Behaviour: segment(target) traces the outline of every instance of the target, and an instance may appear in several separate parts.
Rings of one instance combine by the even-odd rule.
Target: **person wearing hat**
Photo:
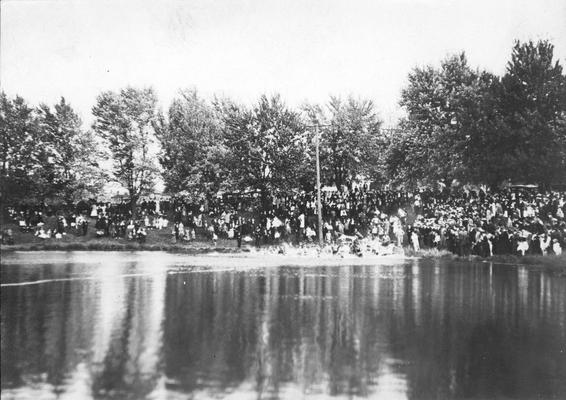
[[[415,228],[413,228],[411,233],[410,238],[413,248],[414,251],[417,252],[420,250],[419,240],[419,236]]]
[[[522,256],[526,255],[525,254],[529,249],[529,244],[524,235],[520,235],[522,236],[519,236],[517,244],[517,251],[521,253]]]
[[[555,255],[561,255],[562,253],[562,249],[558,239],[554,238],[552,242],[552,249]]]
[[[540,245],[539,235],[535,234],[534,234],[531,239],[530,248],[530,253],[536,255],[542,255],[542,249]]]
[[[545,233],[544,233],[539,236],[539,244],[541,251],[542,255],[546,255],[548,254],[548,250],[551,244],[551,240],[550,236]]]

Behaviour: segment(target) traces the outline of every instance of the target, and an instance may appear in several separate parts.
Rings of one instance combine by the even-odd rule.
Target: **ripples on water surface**
[[[398,265],[258,268],[216,259],[218,267],[191,266],[191,259],[161,254],[89,253],[24,253],[3,255],[1,273],[1,399],[96,399],[305,398],[381,398],[386,399],[479,398],[566,398],[566,278],[514,266],[426,261],[408,261]]]

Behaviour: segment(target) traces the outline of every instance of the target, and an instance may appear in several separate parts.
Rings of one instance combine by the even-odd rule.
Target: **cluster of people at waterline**
[[[415,251],[430,248],[445,249],[462,256],[474,254],[486,257],[496,254],[560,254],[565,245],[566,229],[565,213],[566,195],[564,191],[513,190],[497,191],[461,189],[457,191],[420,190],[415,192],[369,190],[365,185],[344,190],[325,192],[322,198],[322,228],[323,242],[330,248],[358,241],[364,252],[368,248],[381,248],[410,246]],[[8,211],[10,218],[18,223],[21,230],[32,230],[40,238],[60,238],[67,234],[86,235],[92,228],[98,237],[122,238],[144,242],[149,231],[170,232],[172,242],[181,243],[208,240],[215,244],[220,240],[233,241],[239,248],[243,245],[259,246],[288,244],[298,246],[318,242],[318,219],[315,193],[300,193],[270,195],[267,202],[256,194],[228,194],[191,201],[180,197],[172,197],[159,201],[142,201],[135,218],[127,202],[111,203],[83,202],[73,205],[60,206],[10,207]]]

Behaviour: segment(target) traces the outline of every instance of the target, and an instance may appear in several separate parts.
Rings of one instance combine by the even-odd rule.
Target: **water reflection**
[[[500,265],[427,262],[391,266],[363,267],[272,268],[242,271],[207,271],[168,267],[166,261],[142,258],[124,261],[108,256],[102,264],[11,264],[2,266],[2,284],[43,280],[43,284],[2,287],[1,326],[1,374],[2,398],[130,398],[134,399],[235,397],[240,398],[355,397],[386,398],[558,398],[566,396],[566,279],[527,269]]]

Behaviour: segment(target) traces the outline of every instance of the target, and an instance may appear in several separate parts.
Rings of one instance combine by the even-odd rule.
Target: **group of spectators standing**
[[[464,192],[458,195],[439,196],[432,192],[419,193],[415,200],[416,219],[408,228],[413,246],[445,248],[452,252],[463,256],[473,254],[485,257],[497,254],[541,254],[561,254],[565,244],[566,232],[566,221],[564,217],[566,210],[566,196],[564,192],[553,191],[541,192],[529,189],[496,192],[478,191]],[[418,243],[414,237],[415,233],[418,237]]]
[[[75,205],[47,206],[31,206],[25,205],[17,207],[8,207],[8,216],[19,225],[21,231],[31,231],[36,236],[42,239],[54,238],[59,239],[70,233],[77,236],[86,236],[92,229],[96,237],[125,238],[131,240],[137,240],[142,243],[146,241],[147,229],[161,229],[167,227],[168,221],[163,215],[159,215],[151,208],[151,204],[145,207],[138,218],[134,218],[130,206],[126,202],[114,203],[100,203],[82,201]]]
[[[386,245],[410,246],[416,251],[425,248],[445,249],[462,256],[474,254],[485,257],[497,254],[561,254],[566,239],[566,191],[541,191],[529,188],[509,189],[496,192],[478,189],[400,191],[388,190],[370,190],[366,185],[349,189],[324,191],[322,197],[322,231],[324,243],[331,244],[345,237],[370,238]],[[17,220],[22,230],[33,230],[39,238],[60,237],[70,232],[76,235],[86,235],[89,229],[94,229],[97,237],[125,238],[145,242],[148,230],[168,230],[174,241],[181,242],[207,239],[216,243],[219,239],[236,240],[239,247],[244,242],[252,242],[256,245],[286,243],[305,243],[318,241],[318,219],[315,193],[298,192],[264,196],[259,193],[237,194],[226,194],[193,201],[178,197],[159,201],[145,200],[140,202],[135,218],[127,202],[111,203],[82,202],[54,209],[49,207],[13,207],[8,209],[11,218]]]

